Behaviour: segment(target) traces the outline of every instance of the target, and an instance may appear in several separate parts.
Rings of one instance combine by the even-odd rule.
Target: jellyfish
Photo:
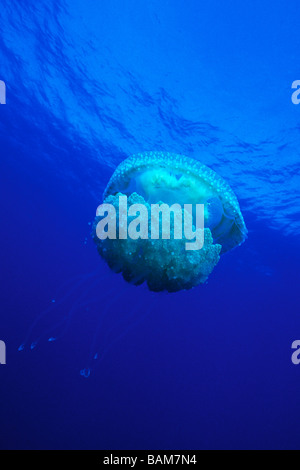
[[[56,296],[51,297],[49,304],[39,315],[30,327],[18,351],[35,350],[42,339],[52,343],[64,336],[69,329],[75,314],[89,315],[89,321],[94,320],[93,334],[86,366],[79,373],[84,377],[89,377],[92,369],[103,359],[112,346],[132,328],[153,311],[154,304],[159,302],[160,296],[190,289],[205,283],[223,255],[243,243],[247,236],[247,231],[237,198],[227,183],[212,170],[196,160],[176,154],[157,152],[151,152],[135,155],[123,161],[115,170],[104,191],[102,207],[114,208],[116,233],[128,233],[131,222],[136,225],[136,237],[99,237],[97,229],[104,216],[97,211],[92,227],[92,238],[102,259],[109,267],[108,274],[100,267],[89,273],[79,274],[61,286]],[[187,236],[185,230],[181,230],[182,236],[175,236],[178,225],[184,228],[185,216],[192,224],[192,233],[201,235],[201,248],[187,250]],[[170,215],[169,237],[164,238],[162,225],[163,217],[160,211],[153,218],[152,209],[155,205],[160,208],[164,205],[177,208],[179,212]],[[145,294],[133,305],[123,300],[128,291],[142,284]],[[129,224],[125,226],[120,217],[122,197],[127,200],[126,219]],[[203,226],[197,227],[197,207],[199,203],[203,208]],[[126,283],[119,277],[119,287],[111,278],[112,272],[121,273]],[[129,211],[137,205],[146,210],[138,215]],[[158,227],[158,237],[152,237]],[[147,234],[141,226],[149,228]],[[122,310],[115,307],[122,303]]]
[[[203,245],[201,249],[189,251],[185,249],[186,237],[179,239],[174,236],[175,224],[173,222],[170,239],[156,238],[141,235],[137,238],[107,237],[98,238],[97,227],[102,218],[97,214],[93,226],[92,235],[100,255],[114,272],[121,273],[126,281],[136,285],[146,283],[150,291],[157,292],[161,291],[174,292],[190,289],[200,284],[205,283],[223,254],[242,244],[247,236],[247,230],[237,198],[228,184],[215,172],[198,161],[181,155],[161,152],[148,152],[131,156],[122,162],[116,169],[106,187],[103,197],[103,203],[114,207],[116,216],[116,232],[120,234],[121,227],[119,215],[120,209],[119,205],[120,197],[126,197],[129,205],[140,204],[146,208],[146,225],[152,229],[153,219],[150,214],[153,204],[181,205],[184,218],[186,207],[192,207],[201,203],[204,207]],[[134,221],[134,216],[127,211],[128,222]],[[195,215],[192,211],[191,216],[195,227]]]

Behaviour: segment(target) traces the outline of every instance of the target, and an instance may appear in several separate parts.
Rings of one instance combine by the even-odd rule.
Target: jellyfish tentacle
[[[90,291],[94,289],[101,279],[96,279],[92,285],[78,298],[76,302],[68,312],[69,313],[49,329],[45,330],[41,336],[34,342],[36,346],[44,337],[48,336],[51,332],[56,330],[62,325],[64,325],[64,328],[60,334],[53,337],[48,338],[49,343],[57,340],[64,336],[68,329],[70,325],[72,319],[76,311],[81,308],[94,303],[98,301],[95,299],[84,302]],[[105,293],[104,298],[109,293]]]
[[[113,339],[105,346],[110,333],[118,328],[119,324],[111,328],[107,331],[104,339],[101,353],[95,350],[92,344],[91,351],[89,361],[87,367],[81,370],[80,373],[83,377],[88,378],[90,375],[93,368],[95,368],[96,362],[99,358],[101,363],[105,356],[115,343],[119,341],[125,336],[127,335],[129,331],[136,327],[137,325],[145,320],[153,310],[155,304],[158,299],[156,293],[150,293],[151,301],[154,297],[154,305],[153,302],[149,302],[144,312],[144,314],[135,319],[132,323]],[[130,316],[125,317],[127,321],[133,317],[136,312],[140,310],[140,303],[135,308],[130,311]],[[113,302],[107,308],[105,313],[107,314]],[[97,337],[95,335],[94,339]]]
[[[130,331],[137,326],[137,325],[145,320],[153,310],[155,304],[158,300],[154,293],[152,293],[151,297],[155,299],[153,304],[148,304],[147,308],[145,309],[145,313],[141,316],[137,318],[135,322],[134,322],[130,325],[119,335],[111,342],[109,344],[103,351],[101,355],[101,359],[103,359],[107,353],[116,342],[120,341],[123,337],[127,335],[129,331]],[[139,306],[132,312],[135,313],[138,309],[139,311]]]
[[[100,269],[99,267],[91,272],[90,272],[83,274],[79,274],[70,278],[69,278],[59,286],[53,299],[56,303],[56,299],[60,294],[61,292],[66,291],[66,290],[68,286],[73,284],[74,288],[74,282],[80,281],[85,279],[87,280],[91,278],[95,277],[100,273]]]
[[[82,295],[78,298],[76,302],[71,309],[70,308],[67,315],[64,319],[65,325],[64,329],[57,338],[57,339],[62,337],[67,331],[70,325],[71,321],[72,318],[74,314],[78,309],[94,303],[98,301],[98,299],[89,300],[85,302],[84,301],[87,297],[90,292],[97,286],[102,279],[100,278],[101,279],[96,279]],[[105,292],[104,297],[109,293]]]
[[[84,377],[89,377],[90,375],[91,369],[90,365],[94,359],[97,354],[95,351],[95,346],[97,342],[100,330],[104,320],[108,314],[111,306],[120,299],[124,291],[125,287],[124,287],[118,292],[119,293],[112,298],[111,298],[109,302],[107,302],[103,311],[100,319],[96,328],[90,348],[90,350],[88,362],[88,366],[80,371],[80,375]],[[114,291],[113,290],[112,288],[109,292],[109,294]]]
[[[43,310],[36,318],[29,329],[26,336],[24,340],[19,347],[17,351],[23,351],[28,343],[33,332],[35,328],[44,317],[51,312],[56,309],[72,296],[74,292],[80,288],[90,278],[94,277],[96,271],[91,272],[93,273],[88,273],[84,275],[79,276],[78,282],[58,301],[53,302],[50,306]],[[35,348],[39,341],[44,335],[43,333],[36,341],[31,343],[31,349]],[[58,326],[66,319],[63,319],[62,321],[52,327],[50,331],[54,330]],[[104,279],[108,277],[106,276],[97,279],[97,283]]]
[[[95,352],[93,353],[98,336],[100,330],[104,320],[108,314],[109,312],[109,308],[120,299],[125,289],[125,287],[123,287],[111,300],[110,298],[110,302],[106,303],[105,308],[96,329],[90,349],[90,358],[94,358]]]

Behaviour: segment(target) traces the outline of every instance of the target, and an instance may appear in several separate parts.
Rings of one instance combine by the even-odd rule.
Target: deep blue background
[[[163,0],[41,1],[1,1],[0,78],[7,84],[7,104],[0,107],[1,164],[1,229],[0,338],[7,343],[7,366],[0,366],[0,396],[1,448],[162,449],[300,448],[300,369],[291,362],[291,343],[300,337],[299,293],[300,108],[291,103],[291,83],[299,78],[299,2],[218,0]],[[174,151],[199,159],[225,177],[238,196],[249,231],[247,243],[223,257],[206,286],[173,295],[161,294],[152,297],[146,289],[127,285],[119,275],[111,274],[101,261],[90,238],[90,225],[107,181],[117,164],[130,154],[150,150]],[[55,294],[68,280],[98,269],[99,273],[74,290],[66,302],[55,308],[37,325],[30,341],[45,333],[35,350],[16,351],[36,317],[56,299],[56,304],[74,285],[74,281]],[[66,333],[58,342],[48,343],[46,332],[70,311],[84,291],[88,289],[89,309],[79,306]],[[87,381],[78,372],[87,365],[90,351],[109,348]],[[92,338],[106,306],[110,306],[94,347]],[[124,318],[118,334],[105,340],[105,332]]]

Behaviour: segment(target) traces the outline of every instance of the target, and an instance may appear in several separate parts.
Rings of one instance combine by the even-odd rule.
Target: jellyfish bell
[[[159,152],[150,152],[135,155],[123,161],[117,168],[111,178],[104,192],[104,200],[107,196],[119,193],[129,195],[135,192],[143,197],[148,204],[155,203],[162,201],[168,204],[178,203],[182,205],[202,203],[206,205],[208,228],[212,222],[212,233],[214,240],[221,244],[223,253],[243,243],[247,235],[247,231],[237,198],[232,190],[225,180],[212,170],[198,161],[181,155]]]
[[[186,238],[174,239],[174,226],[170,239],[139,238],[134,240],[129,238],[123,239],[99,239],[95,230],[100,218],[96,216],[92,234],[99,253],[115,272],[121,272],[127,281],[137,285],[146,282],[150,290],[173,292],[194,287],[199,284],[204,283],[220,259],[220,255],[243,243],[247,236],[247,231],[237,198],[227,183],[212,170],[196,160],[180,155],[161,152],[151,152],[135,155],[123,161],[116,169],[107,185],[103,195],[104,203],[114,205],[117,215],[119,211],[119,196],[127,196],[129,205],[144,204],[149,210],[153,204],[178,204],[183,207],[193,207],[199,204],[204,204],[204,244],[201,250],[189,251],[185,249]],[[151,232],[151,224],[153,220],[149,214],[148,224]],[[195,213],[193,209],[192,218],[195,226]]]

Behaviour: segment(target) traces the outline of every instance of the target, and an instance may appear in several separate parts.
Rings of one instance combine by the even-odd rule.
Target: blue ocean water
[[[2,427],[0,448],[20,449],[264,449],[299,448],[300,392],[300,369],[291,362],[291,343],[300,338],[299,292],[300,176],[300,107],[292,103],[292,82],[299,79],[299,3],[293,0],[286,4],[278,0],[209,0],[146,0],[27,1],[1,0],[0,79],[6,82],[6,105],[0,106],[1,164],[1,311],[0,338],[7,346],[7,365],[0,366],[1,388],[0,420]],[[223,176],[237,194],[250,236],[242,246],[223,256],[206,285],[178,294],[150,294],[145,287],[128,286],[119,275],[110,272],[97,253],[90,236],[90,226],[108,180],[118,164],[130,154],[152,150],[175,152],[196,158]],[[40,314],[51,308],[35,327],[28,345],[21,353],[17,349]],[[101,355],[87,381],[79,373],[97,352]],[[32,351],[29,344],[41,338]],[[46,341],[53,336],[60,337],[55,342]]]

